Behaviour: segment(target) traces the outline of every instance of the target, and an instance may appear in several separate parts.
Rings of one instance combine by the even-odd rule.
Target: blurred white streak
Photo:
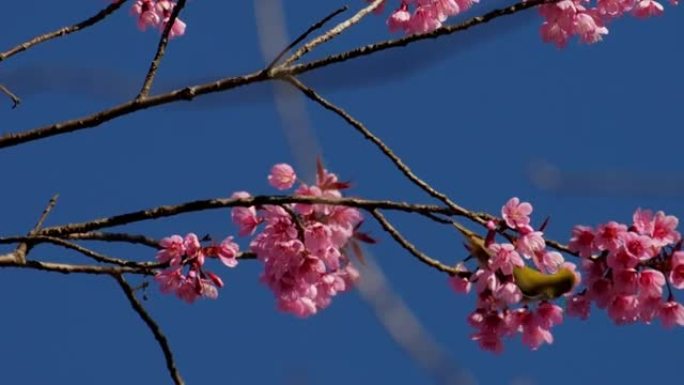
[[[301,178],[308,183],[313,183],[315,172],[316,157],[321,156],[321,150],[314,133],[311,128],[309,117],[306,111],[305,100],[299,91],[281,82],[273,82],[274,97],[277,109],[280,116],[287,142]],[[289,44],[287,28],[281,0],[255,0],[255,15],[261,50],[266,63],[270,62],[281,50]]]
[[[361,268],[362,276],[357,286],[360,296],[373,310],[378,320],[393,339],[438,385],[472,385],[476,383],[471,375],[457,366],[419,321],[412,311],[391,288],[381,269],[368,251],[364,250],[366,266]],[[276,83],[274,90],[275,101],[290,148],[299,170],[303,170],[304,179],[312,180],[315,172],[315,158],[321,155],[321,150],[310,124],[303,95],[291,87]],[[261,49],[265,62],[269,62],[289,43],[281,0],[255,0],[255,14]]]

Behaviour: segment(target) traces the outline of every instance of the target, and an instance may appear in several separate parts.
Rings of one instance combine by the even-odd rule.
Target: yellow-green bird
[[[568,292],[573,288],[576,282],[576,278],[575,274],[571,269],[563,267],[559,269],[554,274],[545,274],[534,268],[527,266],[520,267],[515,266],[513,270],[513,274],[515,282],[527,300],[549,300],[559,297]],[[470,254],[476,258],[481,266],[487,266],[489,261],[492,257],[491,253],[485,245],[485,241],[483,237],[473,232],[456,222],[453,222],[454,227],[458,229],[465,237],[467,241],[467,246]]]

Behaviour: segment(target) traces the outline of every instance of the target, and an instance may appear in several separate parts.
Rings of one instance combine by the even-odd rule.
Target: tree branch
[[[399,39],[389,40],[379,43],[366,45],[349,51],[307,63],[285,67],[281,66],[270,71],[262,70],[240,76],[226,78],[213,82],[190,86],[152,97],[148,97],[143,100],[133,100],[108,109],[87,116],[50,125],[19,132],[7,133],[0,137],[0,149],[17,145],[36,140],[95,127],[118,117],[157,106],[183,100],[191,100],[197,96],[229,90],[249,84],[253,84],[268,80],[297,75],[330,65],[383,50],[404,46],[420,40],[428,39],[451,34],[485,23],[499,17],[510,15],[545,3],[550,3],[558,0],[529,0],[473,18],[461,24],[443,27],[429,33],[414,35]]]
[[[148,96],[161,61],[165,53],[165,50],[168,44],[169,39],[169,35],[180,13],[186,4],[186,0],[179,0],[174,7],[169,20],[166,25],[160,38],[156,53],[150,64],[150,66],[141,89],[136,98],[136,100],[143,100]]]
[[[166,363],[167,369],[175,385],[184,385],[184,381],[181,377],[176,365],[171,348],[166,337],[159,326],[138,300],[135,296],[134,291],[121,274],[114,274],[113,276],[123,291],[131,306],[145,323],[154,336],[163,353]]]
[[[46,33],[35,37],[4,52],[0,53],[0,62],[5,60],[14,55],[24,51],[34,46],[50,40],[56,38],[68,35],[72,33],[77,32],[93,25],[102,20],[120,8],[127,0],[119,0],[118,2],[114,2],[94,15],[87,19],[73,25],[61,28],[52,32]]]

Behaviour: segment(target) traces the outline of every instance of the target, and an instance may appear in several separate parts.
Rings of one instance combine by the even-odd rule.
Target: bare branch
[[[324,108],[335,113],[346,121],[367,139],[373,143],[382,153],[386,155],[405,176],[415,184],[430,195],[438,199],[444,203],[456,213],[468,213],[468,210],[461,207],[451,200],[444,194],[438,191],[411,171],[411,170],[381,139],[376,136],[364,125],[341,108],[333,104],[325,99],[313,90],[294,77],[286,77],[285,80],[303,92],[306,96],[320,105]],[[484,225],[487,221],[478,217],[472,217],[473,220]]]
[[[270,71],[280,60],[283,56],[312,33],[313,32],[319,29],[326,23],[333,18],[344,11],[348,10],[348,6],[345,5],[329,14],[325,17],[316,23],[312,25],[304,32],[293,41],[278,54],[269,64],[266,68],[266,71]]]
[[[0,268],[13,267],[17,268],[30,269],[60,273],[64,274],[79,273],[99,275],[108,275],[126,273],[145,275],[154,275],[154,271],[147,269],[141,269],[130,267],[121,266],[117,267],[109,266],[85,265],[57,263],[30,260],[26,260],[24,264],[15,261],[0,259]]]
[[[67,234],[88,232],[94,230],[154,219],[173,216],[185,213],[213,209],[220,209],[230,207],[244,207],[268,205],[280,205],[292,203],[323,204],[354,207],[366,210],[381,209],[409,212],[428,212],[449,215],[458,215],[470,218],[473,214],[469,212],[457,213],[450,209],[445,207],[433,205],[411,204],[403,202],[368,200],[353,198],[336,198],[338,199],[303,196],[255,196],[243,199],[225,198],[193,201],[175,205],[169,205],[156,207],[93,220],[85,222],[45,228],[38,234],[52,236],[63,237]]]
[[[143,100],[148,96],[161,61],[165,53],[165,50],[168,44],[169,39],[169,35],[180,13],[186,4],[186,0],[179,0],[174,7],[169,20],[166,25],[160,38],[157,50],[153,59],[150,64],[150,66],[139,94],[136,96],[136,100]]]
[[[4,255],[0,255],[0,263],[6,260],[15,261],[18,263],[26,263],[26,257],[32,246],[29,243],[21,242],[13,252]],[[44,223],[45,220],[56,204],[58,197],[58,193],[51,198],[46,207],[41,214],[37,222],[27,235],[32,236],[39,232]]]
[[[155,239],[142,235],[136,234],[103,232],[91,231],[93,232],[67,234],[65,238],[79,240],[101,241],[108,242],[123,242],[133,244],[139,244],[150,247],[155,249],[159,249],[159,241]]]
[[[112,3],[91,17],[76,24],[58,29],[58,30],[40,35],[35,37],[4,52],[0,53],[0,63],[12,56],[28,49],[34,46],[52,39],[68,35],[72,33],[77,32],[91,26],[104,19],[122,6],[127,0],[120,0]]]
[[[2,84],[0,84],[0,91],[10,98],[13,103],[12,109],[16,108],[21,102],[21,99],[7,88],[7,87]]]
[[[183,385],[184,383],[176,366],[172,351],[166,337],[157,323],[145,309],[136,297],[132,288],[120,273],[113,276],[123,291],[131,306],[144,322],[153,334],[163,353],[166,363],[167,369],[175,385]]]
[[[440,271],[445,272],[451,275],[467,276],[471,273],[461,271],[455,267],[449,266],[442,263],[437,260],[430,257],[419,250],[398,232],[388,220],[383,216],[379,210],[375,209],[371,211],[371,213],[379,223],[384,230],[390,234],[390,236],[405,249],[423,263]]]
[[[336,26],[322,35],[314,39],[296,51],[292,56],[285,60],[282,66],[285,67],[296,61],[317,46],[326,42],[341,34],[345,30],[357,23],[370,13],[382,5],[385,0],[374,0],[374,1],[358,12],[355,15]]]

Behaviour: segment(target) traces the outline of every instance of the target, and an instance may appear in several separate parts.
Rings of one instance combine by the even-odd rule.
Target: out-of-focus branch
[[[119,0],[112,3],[94,15],[78,23],[47,33],[35,37],[8,50],[4,52],[0,53],[0,62],[5,60],[14,55],[24,51],[34,46],[52,39],[68,35],[72,33],[77,32],[93,25],[101,21],[121,7],[127,0]]]
[[[140,317],[153,334],[155,339],[160,347],[163,353],[168,371],[175,385],[184,385],[184,382],[177,368],[173,354],[167,339],[160,327],[135,296],[134,290],[127,282],[121,274],[114,274],[113,276],[123,291],[131,306]]]
[[[178,0],[164,29],[160,38],[156,53],[151,63],[143,84],[139,93],[136,97],[136,100],[142,100],[148,96],[155,78],[158,68],[165,53],[165,51],[169,41],[169,35],[180,13],[186,4],[186,0]]]

